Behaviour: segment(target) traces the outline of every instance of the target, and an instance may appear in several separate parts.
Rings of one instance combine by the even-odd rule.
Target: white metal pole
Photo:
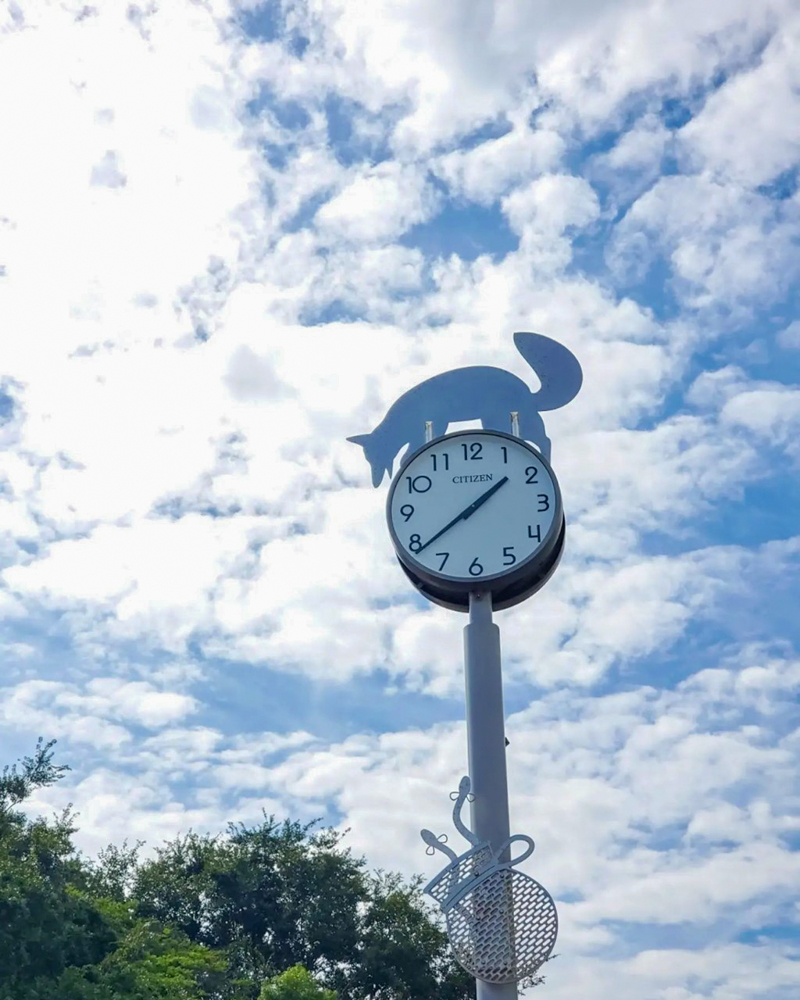
[[[495,851],[509,836],[510,832],[499,627],[492,621],[492,602],[490,594],[474,592],[469,594],[469,624],[464,628],[467,732],[470,781],[474,798],[471,805],[472,830],[481,841],[488,840]],[[476,979],[478,1000],[518,1000],[517,984],[492,984]]]

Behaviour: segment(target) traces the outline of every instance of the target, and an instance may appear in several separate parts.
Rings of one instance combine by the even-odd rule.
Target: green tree
[[[39,737],[33,757],[25,757],[13,765],[5,766],[0,777],[0,823],[11,821],[21,822],[19,816],[12,813],[13,808],[26,799],[35,788],[49,786],[57,782],[69,769],[68,765],[55,765],[51,762],[54,755],[52,748],[55,744],[55,739],[46,743]],[[0,825],[0,834],[7,827]]]
[[[368,872],[364,861],[345,848],[337,831],[267,817],[255,826],[231,825],[224,837],[189,833],[163,845],[151,859],[139,859],[140,844],[107,847],[94,862],[80,856],[73,843],[75,817],[69,810],[51,819],[28,819],[18,808],[34,790],[57,782],[68,769],[53,764],[52,744],[39,741],[35,753],[0,774],[0,1000],[335,1000],[466,1000],[474,995],[474,985],[451,958],[444,933],[424,908],[418,882],[406,883],[397,875]]]
[[[33,754],[0,774],[0,1000],[217,1000],[227,968],[225,958],[191,941],[179,931],[136,917],[134,902],[125,899],[121,884],[132,863],[124,850],[107,852],[98,866],[89,866],[73,847],[74,819],[69,810],[49,821],[39,818],[32,821],[16,809],[36,788],[54,784],[69,768],[52,764],[53,741],[46,744],[40,739]]]
[[[461,1000],[475,996],[474,982],[454,960],[444,931],[430,919],[422,900],[421,878],[406,884],[399,875],[380,872],[370,877],[364,896],[358,947],[354,961],[348,968],[334,970],[331,981],[346,1000],[417,1000],[422,997],[435,997],[439,1000]]]
[[[307,968],[350,961],[358,944],[359,925],[358,904],[364,893],[364,863],[338,847],[339,835],[331,831],[313,832],[310,827],[291,822],[278,823],[269,817],[256,827],[230,826],[227,838],[188,834],[163,846],[154,860],[145,862],[138,871],[134,889],[140,913],[178,927],[192,939],[214,948],[226,949],[237,972],[258,980],[299,964]]]
[[[319,985],[302,965],[296,965],[280,975],[273,978],[263,984],[258,1000],[337,1000],[336,993]]]
[[[25,800],[34,789],[51,785],[63,775],[68,768],[52,764],[53,741],[46,744],[40,739],[33,754],[12,767],[6,767],[0,777],[0,1000],[22,1000],[28,984],[42,976],[56,978],[66,967],[100,961],[114,945],[114,936],[101,914],[77,891],[82,881],[82,868],[72,845],[73,819],[68,810],[48,822],[41,818],[31,821],[14,808]]]
[[[407,886],[398,876],[367,873],[365,862],[343,847],[340,832],[266,818],[254,827],[231,825],[226,839],[190,833],[163,846],[152,861],[144,861],[137,873],[133,890],[141,914],[179,928],[192,940],[227,952],[236,976],[258,982],[298,965],[310,970],[325,986],[335,989],[340,1000],[415,1000],[426,995],[447,1000],[462,1000],[474,996],[474,984],[451,958],[444,932],[432,921],[423,905],[418,882]]]
[[[153,922],[131,919],[127,931],[119,940],[118,947],[97,966],[79,970],[71,970],[71,980],[75,985],[82,980],[96,990],[108,992],[110,997],[134,1000],[210,1000],[218,996],[225,983],[227,966],[224,956],[191,942],[179,932]]]
[[[88,863],[88,882],[93,895],[121,902],[130,897],[139,861],[139,851],[145,842],[139,841],[131,848],[126,839],[119,847],[112,844],[99,851],[97,861]]]

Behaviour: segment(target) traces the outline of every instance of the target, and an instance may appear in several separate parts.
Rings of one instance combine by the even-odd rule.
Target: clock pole
[[[470,592],[469,597],[469,623],[464,629],[467,733],[469,768],[473,798],[471,806],[471,823],[473,832],[480,841],[488,841],[494,851],[509,839],[510,831],[500,641],[499,627],[492,621],[492,598],[490,593]],[[477,1000],[516,1000],[518,993],[516,983],[497,984],[476,979]],[[497,927],[497,934],[508,934],[508,927]],[[509,848],[501,856],[502,861],[509,861]]]

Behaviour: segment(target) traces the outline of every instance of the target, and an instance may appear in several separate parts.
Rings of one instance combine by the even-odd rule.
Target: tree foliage
[[[9,819],[12,808],[26,799],[35,788],[48,786],[57,782],[69,768],[67,765],[57,765],[52,764],[54,740],[45,743],[40,736],[32,757],[25,757],[20,761],[10,766],[6,765],[0,777],[0,818]]]
[[[445,935],[423,906],[419,884],[391,874],[371,871],[345,847],[338,831],[268,817],[254,825],[232,824],[222,836],[188,833],[162,845],[150,858],[140,857],[142,844],[110,846],[90,861],[74,848],[75,818],[69,810],[48,820],[27,818],[18,808],[35,789],[56,783],[68,769],[53,763],[53,743],[39,741],[34,754],[0,774],[0,1000],[418,1000],[423,997],[458,1000],[474,997],[474,985],[450,957]]]
[[[272,978],[262,986],[259,1000],[337,1000],[336,993],[319,985],[305,968],[300,965],[296,965],[280,975]]]

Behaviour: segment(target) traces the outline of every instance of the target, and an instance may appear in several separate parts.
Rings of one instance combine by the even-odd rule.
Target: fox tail
[[[576,357],[564,346],[549,338],[539,334],[527,332],[515,332],[514,337],[515,345],[524,359],[533,368],[542,385],[538,392],[532,393],[534,404],[538,411],[553,410],[565,405],[575,397],[581,388],[583,377],[580,365]]]

